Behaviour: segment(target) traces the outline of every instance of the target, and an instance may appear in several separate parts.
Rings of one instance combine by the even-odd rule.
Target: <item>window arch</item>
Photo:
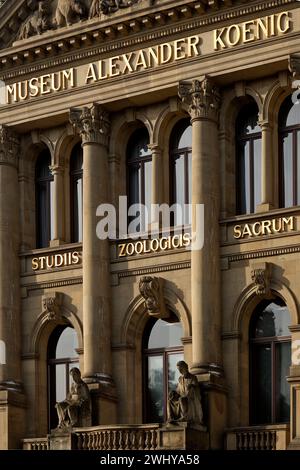
[[[243,214],[254,213],[256,207],[261,201],[261,129],[258,123],[258,108],[255,103],[251,103],[242,108],[237,117],[236,124],[236,157],[237,167],[236,176],[237,198],[237,214]]]
[[[162,422],[167,420],[167,398],[170,391],[175,389],[178,381],[179,373],[176,367],[177,362],[183,359],[183,349],[181,339],[183,335],[182,325],[174,314],[172,314],[169,321],[150,319],[147,325],[143,338],[144,385],[144,408],[143,413],[145,422]]]
[[[184,204],[191,204],[192,164],[192,128],[189,117],[179,121],[173,128],[170,139],[170,198],[171,204],[179,204],[184,210]],[[184,225],[185,224],[191,224],[191,211],[182,211]],[[174,225],[181,225],[181,218],[175,212],[173,221]]]
[[[78,242],[82,242],[83,218],[83,153],[81,143],[77,143],[74,147],[71,153],[70,164],[70,184],[71,222],[71,242],[74,243]]]
[[[43,248],[48,247],[50,241],[53,236],[52,229],[53,231],[53,188],[54,178],[50,170],[51,162],[51,156],[49,150],[44,150],[39,155],[36,163],[35,172],[36,202],[36,239],[37,248]]]
[[[131,136],[128,142],[126,155],[127,159],[127,187],[128,205],[129,207],[134,204],[142,204],[146,206],[150,217],[152,185],[152,157],[151,152],[148,147],[149,141],[149,135],[147,129],[143,127],[135,130]],[[137,231],[146,229],[146,227],[137,227]],[[132,218],[129,218],[129,223],[131,222]],[[145,221],[141,217],[143,224]]]
[[[280,109],[278,122],[279,124],[279,149],[280,201],[280,207],[290,207],[300,204],[300,107],[299,103],[293,104],[291,96],[288,96],[283,103]]]
[[[269,424],[289,422],[290,412],[290,402],[289,387],[286,378],[289,372],[289,368],[291,360],[291,345],[289,328],[290,322],[290,315],[288,309],[282,300],[278,298],[271,301],[263,300],[256,308],[253,314],[250,324],[250,335],[249,339],[250,347],[250,414],[251,424]]]
[[[49,408],[48,412],[49,416],[49,428],[52,429],[56,427],[58,423],[55,407],[56,402],[64,400],[70,388],[70,376],[69,372],[72,367],[79,367],[79,360],[77,351],[78,345],[78,339],[75,329],[70,326],[57,326],[52,333],[49,339],[48,348],[48,402]]]

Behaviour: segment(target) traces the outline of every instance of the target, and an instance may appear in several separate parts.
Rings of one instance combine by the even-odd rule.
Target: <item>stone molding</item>
[[[167,318],[169,315],[165,304],[163,288],[164,284],[164,279],[156,277],[148,276],[143,276],[139,282],[139,290],[144,300],[148,315],[157,318]]]
[[[6,126],[0,124],[0,165],[10,165],[17,168],[18,167],[19,147],[19,139],[16,133]]]
[[[220,22],[241,18],[253,13],[260,13],[268,9],[297,3],[296,0],[275,0],[271,2],[266,0],[254,5],[240,5],[218,13],[212,13],[199,18],[199,7],[198,3],[193,4],[191,8],[187,6],[179,5],[165,12],[166,6],[160,5],[160,12],[152,12],[153,20],[150,12],[137,18],[131,16],[126,20],[113,22],[103,21],[103,26],[99,27],[95,20],[90,20],[90,31],[86,32],[87,21],[83,23],[77,30],[73,29],[73,33],[70,37],[70,31],[59,32],[54,38],[46,34],[42,36],[43,41],[37,41],[32,45],[29,40],[24,49],[16,48],[7,48],[7,55],[3,55],[0,61],[1,80],[13,79],[23,75],[44,71],[50,68],[61,66],[65,67],[69,63],[90,58],[126,47],[138,46],[151,41],[161,39],[166,41],[168,37],[181,32],[185,34],[194,30],[197,31],[202,28],[210,25],[214,27]],[[158,23],[161,29],[152,31],[147,31],[157,16],[159,18]],[[39,64],[33,64],[34,59],[39,60]],[[178,18],[187,18],[183,20],[178,24]],[[133,38],[128,37],[130,33],[134,34]],[[88,50],[82,50],[87,44]],[[177,22],[174,26],[168,23]],[[13,69],[7,72],[3,69]],[[97,46],[91,50],[92,45]],[[3,27],[3,34],[6,34]],[[63,56],[58,57],[59,53]],[[135,34],[142,33],[142,35]]]
[[[202,81],[194,80],[191,82],[187,81],[183,81],[179,83],[178,93],[183,103],[188,106],[188,111],[191,117],[191,122],[206,119],[217,121],[220,103],[220,95],[218,89],[209,77],[205,77]]]
[[[71,108],[70,113],[70,121],[73,126],[75,133],[76,131],[81,135],[83,145],[88,144],[99,144],[104,146],[108,146],[108,139],[110,131],[110,121],[108,112],[101,106],[95,104],[90,108],[86,107],[80,108]]]
[[[253,282],[255,285],[256,290],[256,294],[259,296],[268,296],[271,292],[270,288],[271,272],[271,264],[269,263],[264,263],[261,265],[253,266],[253,268],[251,272],[251,278]]]
[[[278,248],[274,248],[258,250],[254,250],[249,252],[234,254],[227,255],[221,257],[224,259],[228,259],[229,263],[241,261],[266,257],[271,257],[281,255],[292,254],[300,252],[300,248],[299,244],[294,246],[282,247]]]

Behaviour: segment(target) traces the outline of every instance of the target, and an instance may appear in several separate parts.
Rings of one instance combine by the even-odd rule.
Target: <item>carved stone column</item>
[[[20,244],[19,192],[18,183],[18,165],[19,143],[18,137],[8,128],[0,125],[0,261],[0,340],[4,342],[6,353],[6,363],[0,365],[0,449],[11,448],[19,446],[18,439],[22,437],[24,417],[24,411],[22,402],[21,367],[20,283],[19,262],[18,256]],[[15,414],[15,424],[11,419],[13,407]]]
[[[56,165],[50,168],[52,174],[54,178],[54,183],[53,206],[53,236],[50,242],[51,246],[59,246],[64,239],[64,213],[63,209],[64,205],[64,198],[63,194],[64,190],[64,170],[62,166]]]
[[[192,319],[192,345],[193,361],[191,371],[198,375],[198,379],[206,383],[209,397],[209,426],[212,432],[213,440],[210,445],[214,448],[221,447],[225,415],[225,401],[220,382],[223,372],[221,364],[221,346],[220,267],[219,244],[220,184],[220,169],[218,135],[218,128],[217,124],[220,99],[218,90],[208,77],[202,81],[184,82],[179,83],[179,95],[188,108],[192,125],[192,231],[194,235],[198,229],[196,218],[196,205],[204,203],[204,227],[200,227],[204,232],[204,245],[201,249],[197,247],[191,250],[191,285]]]
[[[258,212],[264,212],[272,209],[273,205],[273,165],[272,161],[273,157],[272,147],[272,127],[270,123],[266,121],[260,121],[261,130],[262,134],[261,165],[261,202],[257,208]]]
[[[92,108],[71,109],[70,116],[70,121],[80,134],[82,139],[83,155],[83,325],[84,347],[84,376],[87,382],[94,384],[97,389],[101,386],[101,391],[113,386],[112,376],[111,351],[110,262],[109,245],[108,240],[99,240],[96,233],[97,218],[96,213],[97,207],[102,203],[108,203],[108,155],[107,150],[110,127],[109,117],[106,111],[95,104]],[[103,424],[114,421],[114,412],[106,405],[99,413],[99,420]],[[112,397],[113,393],[106,391]]]

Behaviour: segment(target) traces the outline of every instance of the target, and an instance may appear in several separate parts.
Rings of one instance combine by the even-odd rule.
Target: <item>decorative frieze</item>
[[[108,138],[110,130],[110,124],[109,115],[105,109],[98,105],[94,105],[90,108],[86,107],[82,108],[71,108],[70,113],[70,121],[73,126],[74,130],[79,132],[80,136],[81,136],[83,145],[89,143],[98,143],[105,146],[108,144]]]
[[[11,165],[15,167],[19,166],[18,165],[19,145],[19,139],[16,133],[6,126],[0,124],[0,165]]]
[[[206,76],[202,81],[194,80],[191,82],[183,81],[179,83],[179,88],[178,93],[183,103],[184,103],[188,106],[188,110],[192,121],[200,119],[206,119],[217,120],[220,102],[220,95],[218,90],[211,79]]]

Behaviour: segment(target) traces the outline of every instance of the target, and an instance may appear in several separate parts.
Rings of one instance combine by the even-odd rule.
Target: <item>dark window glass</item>
[[[300,204],[300,104],[293,104],[291,96],[288,96],[281,107],[279,115],[279,164],[280,186],[280,207],[290,207]]]
[[[258,124],[258,110],[256,104],[251,104],[242,109],[237,118],[236,125],[236,141],[237,163],[236,180],[237,192],[237,213],[240,214],[254,213],[256,207],[261,201],[261,130]]]
[[[170,391],[176,389],[179,375],[176,365],[178,361],[183,360],[183,351],[181,339],[183,335],[182,327],[175,316],[171,316],[171,322],[167,322],[162,320],[150,320],[144,336],[144,394],[145,398],[144,403],[144,422],[162,422],[166,420],[166,410],[167,398]]]
[[[191,211],[183,206],[191,203],[191,176],[192,154],[192,127],[189,119],[183,119],[176,124],[171,134],[170,141],[170,187],[171,191],[170,198],[171,204],[177,204],[181,206],[182,213],[176,212],[175,211],[172,222],[174,225],[191,224]]]
[[[57,415],[55,407],[56,402],[63,401],[70,389],[71,384],[70,371],[73,367],[79,367],[79,360],[77,351],[78,345],[77,335],[74,329],[70,327],[58,326],[53,332],[50,337],[48,347],[48,394],[49,416],[49,430],[54,428],[58,425]]]
[[[290,400],[289,387],[286,378],[289,373],[289,368],[291,360],[291,350],[290,335],[288,327],[290,323],[290,317],[288,309],[280,299],[272,301],[264,301],[259,304],[253,315],[250,326],[250,345],[251,349],[250,354],[250,398],[251,424],[257,425],[264,424],[284,423],[289,421]]]
[[[35,174],[36,196],[36,224],[37,248],[41,248],[48,247],[51,239],[53,235],[52,231],[53,227],[53,190],[54,178],[50,171],[51,159],[50,152],[46,150],[39,155],[36,163]]]
[[[152,178],[152,157],[151,152],[148,148],[149,140],[149,136],[146,128],[138,128],[130,137],[127,147],[127,189],[128,203],[129,207],[135,204],[142,204],[146,206],[150,218]],[[139,224],[136,228],[136,231],[143,231],[147,228],[145,225],[145,219],[142,215],[141,219],[142,223],[142,228]],[[129,218],[129,223],[135,218],[134,216]]]
[[[80,143],[77,143],[73,149],[71,154],[70,165],[70,185],[71,195],[70,199],[71,205],[71,242],[75,243],[78,242],[82,242],[83,216],[83,155],[82,148]]]

